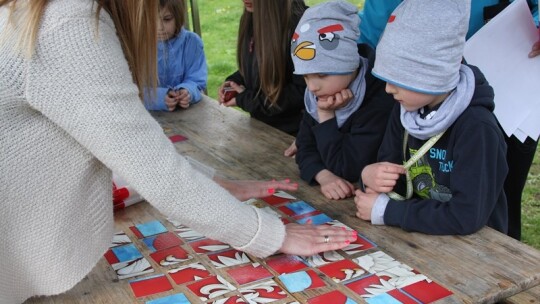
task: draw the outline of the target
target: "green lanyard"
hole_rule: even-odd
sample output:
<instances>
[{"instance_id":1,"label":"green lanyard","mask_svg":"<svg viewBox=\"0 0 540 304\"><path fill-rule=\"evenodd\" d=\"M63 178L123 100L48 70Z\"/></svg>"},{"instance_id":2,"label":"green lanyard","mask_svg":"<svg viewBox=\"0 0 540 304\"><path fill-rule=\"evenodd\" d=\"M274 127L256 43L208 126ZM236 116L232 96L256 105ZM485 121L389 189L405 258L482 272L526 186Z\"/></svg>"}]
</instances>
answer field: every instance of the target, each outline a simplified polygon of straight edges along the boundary
<instances>
[{"instance_id":1,"label":"green lanyard","mask_svg":"<svg viewBox=\"0 0 540 304\"><path fill-rule=\"evenodd\" d=\"M430 148L444 135L445 131L443 131L428 140L409 160L405 162L404 167L406 170L406 198L397 193L392 191L387 194L391 199L396 200L401 200L410 199L413 194L413 186L411 176L410 178L409 168L418 161L421 157L425 155ZM403 142L403 153L405 159L406 157L407 146L408 136L408 132L405 130Z\"/></svg>"}]
</instances>

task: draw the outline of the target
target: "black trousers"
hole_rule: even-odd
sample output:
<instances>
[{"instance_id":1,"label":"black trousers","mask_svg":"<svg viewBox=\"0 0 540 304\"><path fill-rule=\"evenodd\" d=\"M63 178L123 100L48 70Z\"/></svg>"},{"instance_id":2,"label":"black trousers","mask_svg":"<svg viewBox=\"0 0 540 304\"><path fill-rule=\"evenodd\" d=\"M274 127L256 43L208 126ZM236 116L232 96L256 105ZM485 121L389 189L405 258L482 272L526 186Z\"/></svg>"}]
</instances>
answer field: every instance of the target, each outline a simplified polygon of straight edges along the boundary
<instances>
[{"instance_id":1,"label":"black trousers","mask_svg":"<svg viewBox=\"0 0 540 304\"><path fill-rule=\"evenodd\" d=\"M503 187L507 197L508 207L508 235L513 238L521 241L521 207L522 195L530 167L531 167L538 144L538 140L534 141L529 136L524 143L520 142L515 136L507 137L505 133L505 137L508 148L507 149L507 162L509 167L509 171Z\"/></svg>"}]
</instances>

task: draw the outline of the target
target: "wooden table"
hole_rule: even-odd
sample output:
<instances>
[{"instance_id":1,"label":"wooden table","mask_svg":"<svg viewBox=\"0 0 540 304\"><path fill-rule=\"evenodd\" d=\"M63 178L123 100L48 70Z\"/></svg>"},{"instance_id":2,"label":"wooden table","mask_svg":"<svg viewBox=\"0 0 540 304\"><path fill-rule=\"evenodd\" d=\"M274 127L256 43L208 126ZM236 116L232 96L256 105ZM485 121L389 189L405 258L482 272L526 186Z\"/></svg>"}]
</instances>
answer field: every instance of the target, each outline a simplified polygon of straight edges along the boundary
<instances>
[{"instance_id":1,"label":"wooden table","mask_svg":"<svg viewBox=\"0 0 540 304\"><path fill-rule=\"evenodd\" d=\"M422 273L453 292L452 296L444 298L436 303L494 303L504 298L509 303L539 303L540 285L540 251L508 237L490 228L485 228L477 233L467 236L431 236L418 233L409 233L395 227L373 226L354 217L354 203L352 199L328 202L320 193L317 187L312 187L299 180L298 169L293 159L284 157L283 152L292 141L292 137L251 118L240 111L220 106L208 97L188 110L171 113L154 113L155 117L161 124L167 134L179 134L189 137L187 141L175 143L178 151L214 168L220 173L233 179L273 179L290 178L300 183L300 189L293 194L334 218L359 231L377 244L379 249ZM147 300L162 297L167 294L135 300L126 279L118 281L111 268L103 258L91 273L71 291L60 296L35 298L26 302L31 303L143 303ZM129 232L129 226L158 218L168 225L163 216L147 203L141 203L116 213L116 229ZM177 285L174 292L184 292Z\"/></svg>"}]
</instances>

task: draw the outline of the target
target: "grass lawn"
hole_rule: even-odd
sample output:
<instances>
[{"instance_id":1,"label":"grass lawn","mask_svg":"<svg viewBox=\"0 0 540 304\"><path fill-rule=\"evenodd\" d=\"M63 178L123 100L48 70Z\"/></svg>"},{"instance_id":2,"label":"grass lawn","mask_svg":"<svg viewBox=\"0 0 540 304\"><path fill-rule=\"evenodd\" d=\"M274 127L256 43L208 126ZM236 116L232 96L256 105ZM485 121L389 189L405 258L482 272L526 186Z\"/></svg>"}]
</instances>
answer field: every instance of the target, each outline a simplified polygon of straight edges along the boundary
<instances>
[{"instance_id":1,"label":"grass lawn","mask_svg":"<svg viewBox=\"0 0 540 304\"><path fill-rule=\"evenodd\" d=\"M536 248L540 249L540 148L537 148L535 158L530 170L523 195L522 206L522 241Z\"/></svg>"},{"instance_id":2,"label":"grass lawn","mask_svg":"<svg viewBox=\"0 0 540 304\"><path fill-rule=\"evenodd\" d=\"M203 41L205 46L205 52L209 68L208 91L208 95L214 98L217 96L217 89L225 77L237 70L236 63L236 42L239 19L243 9L243 5L242 1L218 0L199 0L199 7ZM523 242L540 249L540 149L537 149L536 157L530 171L526 187L524 191L522 204L523 224ZM322 2L325 0L306 0L307 5L314 5ZM358 5L359 9L363 7L363 0L350 0L351 3Z\"/></svg>"},{"instance_id":3,"label":"grass lawn","mask_svg":"<svg viewBox=\"0 0 540 304\"><path fill-rule=\"evenodd\" d=\"M238 25L243 9L243 2L238 0L233 1L219 0L199 0L199 11L200 15L202 36L209 69L208 86L207 92L210 97L217 98L217 89L228 75L237 70L236 57L236 42L238 29ZM306 4L310 6L319 3L324 2L324 0L305 0ZM349 1L361 7L364 0Z\"/></svg>"}]
</instances>

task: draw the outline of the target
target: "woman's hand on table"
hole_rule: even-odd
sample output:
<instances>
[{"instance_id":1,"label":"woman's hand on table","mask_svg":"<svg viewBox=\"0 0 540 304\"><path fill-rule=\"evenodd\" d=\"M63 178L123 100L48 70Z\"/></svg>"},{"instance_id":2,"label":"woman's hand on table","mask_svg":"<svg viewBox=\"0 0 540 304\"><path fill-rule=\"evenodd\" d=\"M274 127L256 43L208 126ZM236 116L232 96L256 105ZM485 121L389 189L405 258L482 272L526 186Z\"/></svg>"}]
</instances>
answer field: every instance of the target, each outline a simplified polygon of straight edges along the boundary
<instances>
[{"instance_id":1,"label":"woman's hand on table","mask_svg":"<svg viewBox=\"0 0 540 304\"><path fill-rule=\"evenodd\" d=\"M270 196L278 190L289 191L296 191L298 188L298 183L292 182L288 179L278 181L274 180L270 181L242 180L230 180L219 177L214 177L214 180L221 186L230 192L234 196L241 201L244 201L251 198L258 198Z\"/></svg>"},{"instance_id":2,"label":"woman's hand on table","mask_svg":"<svg viewBox=\"0 0 540 304\"><path fill-rule=\"evenodd\" d=\"M343 228L324 225L315 226L310 224L301 225L301 224L292 223L286 225L286 234L285 239L279 251L286 254L291 254L305 256L310 256L320 252L342 249L357 239L357 235L356 231L347 230Z\"/></svg>"}]
</instances>

